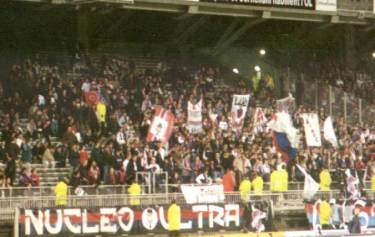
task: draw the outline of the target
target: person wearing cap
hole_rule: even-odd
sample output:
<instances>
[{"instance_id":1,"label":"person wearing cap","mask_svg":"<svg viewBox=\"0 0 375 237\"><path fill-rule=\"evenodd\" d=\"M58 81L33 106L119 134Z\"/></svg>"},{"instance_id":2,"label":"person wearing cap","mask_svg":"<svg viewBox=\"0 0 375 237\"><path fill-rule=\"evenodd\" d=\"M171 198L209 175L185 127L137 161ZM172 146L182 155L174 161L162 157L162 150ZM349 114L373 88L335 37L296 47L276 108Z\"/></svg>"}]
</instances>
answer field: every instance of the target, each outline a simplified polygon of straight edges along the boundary
<instances>
[{"instance_id":1,"label":"person wearing cap","mask_svg":"<svg viewBox=\"0 0 375 237\"><path fill-rule=\"evenodd\" d=\"M319 178L320 176L320 190L323 191L330 191L330 187L332 180L331 181L331 176L329 172L329 171L326 166L324 166L320 173Z\"/></svg>"},{"instance_id":2,"label":"person wearing cap","mask_svg":"<svg viewBox=\"0 0 375 237\"><path fill-rule=\"evenodd\" d=\"M177 237L179 234L181 222L181 211L179 206L177 205L175 200L173 199L171 202L171 204L168 209L167 220L168 218L168 228L169 236L172 237Z\"/></svg>"},{"instance_id":3,"label":"person wearing cap","mask_svg":"<svg viewBox=\"0 0 375 237\"><path fill-rule=\"evenodd\" d=\"M128 192L130 196L130 205L140 205L140 200L138 196L141 194L141 186L137 183L135 179L133 179L133 181L131 185L128 189Z\"/></svg>"},{"instance_id":4,"label":"person wearing cap","mask_svg":"<svg viewBox=\"0 0 375 237\"><path fill-rule=\"evenodd\" d=\"M55 187L54 191L55 193L56 198L55 202L56 206L65 206L67 205L68 193L68 185L67 185L64 177L60 177L59 180L59 181Z\"/></svg>"}]
</instances>

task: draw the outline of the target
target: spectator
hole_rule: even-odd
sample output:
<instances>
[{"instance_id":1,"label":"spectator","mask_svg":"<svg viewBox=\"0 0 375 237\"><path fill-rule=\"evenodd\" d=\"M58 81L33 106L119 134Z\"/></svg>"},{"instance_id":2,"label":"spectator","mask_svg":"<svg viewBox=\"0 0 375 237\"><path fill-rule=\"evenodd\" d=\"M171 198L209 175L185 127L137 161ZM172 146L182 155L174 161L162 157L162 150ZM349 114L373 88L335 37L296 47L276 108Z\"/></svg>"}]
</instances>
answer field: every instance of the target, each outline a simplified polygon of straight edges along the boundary
<instances>
[{"instance_id":1,"label":"spectator","mask_svg":"<svg viewBox=\"0 0 375 237\"><path fill-rule=\"evenodd\" d=\"M97 165L96 161L92 161L91 165L90 166L88 174L89 182L90 185L99 185L100 181L100 170L98 166Z\"/></svg>"},{"instance_id":2,"label":"spectator","mask_svg":"<svg viewBox=\"0 0 375 237\"><path fill-rule=\"evenodd\" d=\"M178 237L180 229L181 213L180 207L177 205L175 200L173 200L172 199L171 204L168 209L167 217L168 221L168 227L169 237Z\"/></svg>"},{"instance_id":3,"label":"spectator","mask_svg":"<svg viewBox=\"0 0 375 237\"><path fill-rule=\"evenodd\" d=\"M50 146L46 148L43 154L42 159L44 167L47 168L49 167L54 168L56 163L53 155L54 151L54 147Z\"/></svg>"},{"instance_id":4,"label":"spectator","mask_svg":"<svg viewBox=\"0 0 375 237\"><path fill-rule=\"evenodd\" d=\"M5 180L7 180L7 184L9 183L10 186L13 186L15 180L16 172L16 163L14 159L7 153L6 154L6 166L4 174L5 174Z\"/></svg>"},{"instance_id":5,"label":"spectator","mask_svg":"<svg viewBox=\"0 0 375 237\"><path fill-rule=\"evenodd\" d=\"M31 140L27 138L23 144L22 143L21 150L21 161L24 163L32 163L33 157L32 150L32 146L30 141Z\"/></svg>"},{"instance_id":6,"label":"spectator","mask_svg":"<svg viewBox=\"0 0 375 237\"><path fill-rule=\"evenodd\" d=\"M68 187L67 185L64 177L59 177L59 181L55 187L54 191L56 196L56 198L55 205L58 207L62 207L67 205L68 201Z\"/></svg>"},{"instance_id":7,"label":"spectator","mask_svg":"<svg viewBox=\"0 0 375 237\"><path fill-rule=\"evenodd\" d=\"M133 178L132 183L128 189L128 192L130 196L130 205L136 205L134 206L140 205L140 200L138 196L141 194L141 186L137 183L135 179L134 180Z\"/></svg>"},{"instance_id":8,"label":"spectator","mask_svg":"<svg viewBox=\"0 0 375 237\"><path fill-rule=\"evenodd\" d=\"M31 171L31 182L32 186L39 186L40 184L40 176L38 174L36 169L34 168L32 168Z\"/></svg>"},{"instance_id":9,"label":"spectator","mask_svg":"<svg viewBox=\"0 0 375 237\"><path fill-rule=\"evenodd\" d=\"M329 172L329 171L326 166L321 170L320 175L320 190L323 191L328 191L330 190L330 186L332 181L331 180L331 176Z\"/></svg>"},{"instance_id":10,"label":"spectator","mask_svg":"<svg viewBox=\"0 0 375 237\"><path fill-rule=\"evenodd\" d=\"M30 172L27 168L23 167L25 168L22 168L21 173L19 179L19 183L21 186L28 187L32 185L32 178Z\"/></svg>"},{"instance_id":11,"label":"spectator","mask_svg":"<svg viewBox=\"0 0 375 237\"><path fill-rule=\"evenodd\" d=\"M231 169L227 169L223 177L223 181L222 181L224 188L224 192L233 192L236 184L235 176L232 170Z\"/></svg>"},{"instance_id":12,"label":"spectator","mask_svg":"<svg viewBox=\"0 0 375 237\"><path fill-rule=\"evenodd\" d=\"M197 176L196 181L197 184L212 184L212 178L208 176L208 171L209 170L205 169L203 170L202 170L200 174Z\"/></svg>"},{"instance_id":13,"label":"spectator","mask_svg":"<svg viewBox=\"0 0 375 237\"><path fill-rule=\"evenodd\" d=\"M252 185L250 181L248 176L245 176L241 182L239 188L241 199L243 203L247 203L248 201L248 195L250 194Z\"/></svg>"},{"instance_id":14,"label":"spectator","mask_svg":"<svg viewBox=\"0 0 375 237\"><path fill-rule=\"evenodd\" d=\"M82 165L88 162L89 158L88 154L84 146L82 145L80 145L79 160L80 164Z\"/></svg>"},{"instance_id":15,"label":"spectator","mask_svg":"<svg viewBox=\"0 0 375 237\"><path fill-rule=\"evenodd\" d=\"M252 180L251 185L255 194L262 194L263 190L263 180L261 176L260 176L255 172L252 176Z\"/></svg>"}]
</instances>

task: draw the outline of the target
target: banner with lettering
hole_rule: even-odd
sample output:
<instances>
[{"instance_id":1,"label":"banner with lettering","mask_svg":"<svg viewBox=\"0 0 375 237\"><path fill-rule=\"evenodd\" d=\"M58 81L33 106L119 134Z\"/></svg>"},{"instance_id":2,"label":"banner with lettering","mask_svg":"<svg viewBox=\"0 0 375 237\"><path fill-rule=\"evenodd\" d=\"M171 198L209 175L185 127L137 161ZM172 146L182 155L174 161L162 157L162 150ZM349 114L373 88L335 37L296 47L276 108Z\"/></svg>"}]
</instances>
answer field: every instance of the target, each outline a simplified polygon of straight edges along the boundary
<instances>
[{"instance_id":1,"label":"banner with lettering","mask_svg":"<svg viewBox=\"0 0 375 237\"><path fill-rule=\"evenodd\" d=\"M109 207L71 208L22 209L20 209L20 214L18 220L18 233L20 237L33 236L55 236L86 235L109 234L114 235L131 234L136 235L152 233L168 233L168 206L158 205L159 206L152 205L143 207L139 206ZM249 221L254 221L258 211L265 218L257 218L261 225L272 218L272 206L269 202L259 201L248 204L255 207L252 209L246 208L241 204L214 204L180 205L181 211L181 223L180 228L181 232L213 231L228 230L240 230L242 226L243 215L249 215Z\"/></svg>"},{"instance_id":2,"label":"banner with lettering","mask_svg":"<svg viewBox=\"0 0 375 237\"><path fill-rule=\"evenodd\" d=\"M321 145L321 137L318 114L314 113L302 113L301 116L303 120L304 128L305 133L306 145L312 147L320 147Z\"/></svg>"},{"instance_id":3,"label":"banner with lettering","mask_svg":"<svg viewBox=\"0 0 375 237\"><path fill-rule=\"evenodd\" d=\"M222 184L212 184L210 185L181 185L181 190L187 203L189 204L204 203L214 203L223 202L224 200L224 188Z\"/></svg>"},{"instance_id":4,"label":"banner with lettering","mask_svg":"<svg viewBox=\"0 0 375 237\"><path fill-rule=\"evenodd\" d=\"M194 104L189 101L188 104L188 113L187 128L189 132L194 134L197 133L201 133L202 131L202 100L200 100L200 101Z\"/></svg>"},{"instance_id":5,"label":"banner with lettering","mask_svg":"<svg viewBox=\"0 0 375 237\"><path fill-rule=\"evenodd\" d=\"M244 123L250 98L250 95L233 95L232 108L231 107L230 123L232 128L237 134L241 133L242 128Z\"/></svg>"}]
</instances>

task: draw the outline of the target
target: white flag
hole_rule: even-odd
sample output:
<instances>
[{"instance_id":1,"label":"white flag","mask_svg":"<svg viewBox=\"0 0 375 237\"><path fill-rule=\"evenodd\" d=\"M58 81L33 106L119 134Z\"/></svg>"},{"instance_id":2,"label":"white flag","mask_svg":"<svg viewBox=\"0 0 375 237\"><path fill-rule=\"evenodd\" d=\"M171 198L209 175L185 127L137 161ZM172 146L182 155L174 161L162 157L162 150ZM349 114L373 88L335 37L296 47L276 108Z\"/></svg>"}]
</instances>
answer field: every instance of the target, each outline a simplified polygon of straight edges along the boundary
<instances>
[{"instance_id":1,"label":"white flag","mask_svg":"<svg viewBox=\"0 0 375 237\"><path fill-rule=\"evenodd\" d=\"M304 187L303 196L305 199L309 199L313 198L313 197L319 189L320 187L319 185L301 166L297 165L297 168L304 174L305 178L304 183Z\"/></svg>"},{"instance_id":2,"label":"white flag","mask_svg":"<svg viewBox=\"0 0 375 237\"><path fill-rule=\"evenodd\" d=\"M312 147L320 147L321 145L321 138L318 115L315 113L302 113L301 116L303 120L305 135L306 142L307 146Z\"/></svg>"},{"instance_id":3,"label":"white flag","mask_svg":"<svg viewBox=\"0 0 375 237\"><path fill-rule=\"evenodd\" d=\"M327 117L324 122L324 129L323 127L324 133L324 139L331 143L333 147L337 148L338 146L337 138L335 134L331 117Z\"/></svg>"},{"instance_id":4,"label":"white flag","mask_svg":"<svg viewBox=\"0 0 375 237\"><path fill-rule=\"evenodd\" d=\"M276 132L283 133L285 133L292 147L297 149L299 147L299 143L300 137L298 133L298 131L293 125L291 118L289 114L284 112L279 112L274 115L272 120L267 124L268 128Z\"/></svg>"}]
</instances>

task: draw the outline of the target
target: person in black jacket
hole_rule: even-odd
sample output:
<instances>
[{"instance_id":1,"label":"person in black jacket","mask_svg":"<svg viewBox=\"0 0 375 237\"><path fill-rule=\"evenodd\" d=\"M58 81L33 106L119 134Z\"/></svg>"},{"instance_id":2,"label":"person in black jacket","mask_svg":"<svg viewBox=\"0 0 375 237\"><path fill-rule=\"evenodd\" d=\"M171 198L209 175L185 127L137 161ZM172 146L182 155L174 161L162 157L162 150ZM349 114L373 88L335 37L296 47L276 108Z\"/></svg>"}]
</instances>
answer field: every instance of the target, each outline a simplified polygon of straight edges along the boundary
<instances>
[{"instance_id":1,"label":"person in black jacket","mask_svg":"<svg viewBox=\"0 0 375 237\"><path fill-rule=\"evenodd\" d=\"M131 160L128 164L126 170L126 180L128 184L130 184L132 180L136 178L136 173L140 171L141 171L141 167L140 162L137 155L133 155Z\"/></svg>"},{"instance_id":2,"label":"person in black jacket","mask_svg":"<svg viewBox=\"0 0 375 237\"><path fill-rule=\"evenodd\" d=\"M6 167L4 172L6 179L8 179L10 180L10 184L12 187L15 179L16 173L16 163L14 158L7 153L6 154Z\"/></svg>"}]
</instances>

